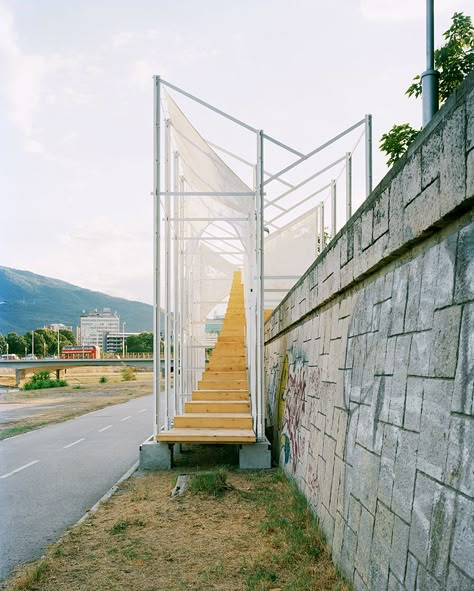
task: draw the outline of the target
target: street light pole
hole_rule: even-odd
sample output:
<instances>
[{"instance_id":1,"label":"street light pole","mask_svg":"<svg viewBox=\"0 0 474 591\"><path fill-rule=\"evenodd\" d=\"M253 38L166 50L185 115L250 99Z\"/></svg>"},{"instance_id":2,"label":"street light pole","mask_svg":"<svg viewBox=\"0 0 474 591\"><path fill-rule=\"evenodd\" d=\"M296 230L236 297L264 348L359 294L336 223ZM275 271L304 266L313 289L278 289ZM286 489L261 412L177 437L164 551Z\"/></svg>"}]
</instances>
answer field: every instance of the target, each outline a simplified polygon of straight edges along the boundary
<instances>
[{"instance_id":1,"label":"street light pole","mask_svg":"<svg viewBox=\"0 0 474 591\"><path fill-rule=\"evenodd\" d=\"M34 356L34 330L32 330L32 356Z\"/></svg>"},{"instance_id":2,"label":"street light pole","mask_svg":"<svg viewBox=\"0 0 474 591\"><path fill-rule=\"evenodd\" d=\"M434 69L434 0L426 0L426 58L427 70L421 74L422 93L423 127L427 125L439 108L439 72Z\"/></svg>"},{"instance_id":3,"label":"street light pole","mask_svg":"<svg viewBox=\"0 0 474 591\"><path fill-rule=\"evenodd\" d=\"M124 320L123 324L122 337L122 356L125 357L125 326L126 322Z\"/></svg>"},{"instance_id":4,"label":"street light pole","mask_svg":"<svg viewBox=\"0 0 474 591\"><path fill-rule=\"evenodd\" d=\"M60 356L60 333L59 328L58 326L57 335L57 353L58 359Z\"/></svg>"}]
</instances>

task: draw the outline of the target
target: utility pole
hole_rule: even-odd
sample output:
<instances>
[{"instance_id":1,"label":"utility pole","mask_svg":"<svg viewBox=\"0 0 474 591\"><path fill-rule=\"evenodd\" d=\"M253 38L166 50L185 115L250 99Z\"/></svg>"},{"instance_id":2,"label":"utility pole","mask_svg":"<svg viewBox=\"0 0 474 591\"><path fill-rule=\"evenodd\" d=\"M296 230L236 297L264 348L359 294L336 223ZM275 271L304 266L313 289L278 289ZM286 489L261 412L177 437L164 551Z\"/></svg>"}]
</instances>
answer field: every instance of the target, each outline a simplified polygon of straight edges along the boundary
<instances>
[{"instance_id":1,"label":"utility pole","mask_svg":"<svg viewBox=\"0 0 474 591\"><path fill-rule=\"evenodd\" d=\"M125 326L126 322L123 322L122 337L122 357L125 357Z\"/></svg>"},{"instance_id":2,"label":"utility pole","mask_svg":"<svg viewBox=\"0 0 474 591\"><path fill-rule=\"evenodd\" d=\"M422 92L423 128L427 125L439 108L439 73L434 68L434 0L426 0L426 71L421 74Z\"/></svg>"}]
</instances>

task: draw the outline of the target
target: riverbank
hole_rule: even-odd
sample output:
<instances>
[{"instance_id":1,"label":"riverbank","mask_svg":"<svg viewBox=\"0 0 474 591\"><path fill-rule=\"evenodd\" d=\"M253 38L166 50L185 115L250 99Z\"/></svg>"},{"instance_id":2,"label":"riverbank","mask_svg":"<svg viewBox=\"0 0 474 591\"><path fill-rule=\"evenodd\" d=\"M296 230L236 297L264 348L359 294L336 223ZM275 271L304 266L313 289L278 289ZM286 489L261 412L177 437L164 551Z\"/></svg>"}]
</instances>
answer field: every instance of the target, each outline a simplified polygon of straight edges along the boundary
<instances>
[{"instance_id":1,"label":"riverbank","mask_svg":"<svg viewBox=\"0 0 474 591\"><path fill-rule=\"evenodd\" d=\"M66 387L38 390L20 391L12 389L0 394L0 440L36 429L49 424L64 421L112 405L119 404L138 397L152 394L152 372L137 373L135 381L121 381L120 373L93 375L89 373L75 373L72 378L68 377L72 382ZM100 382L101 377L107 379L105 383Z\"/></svg>"}]
</instances>

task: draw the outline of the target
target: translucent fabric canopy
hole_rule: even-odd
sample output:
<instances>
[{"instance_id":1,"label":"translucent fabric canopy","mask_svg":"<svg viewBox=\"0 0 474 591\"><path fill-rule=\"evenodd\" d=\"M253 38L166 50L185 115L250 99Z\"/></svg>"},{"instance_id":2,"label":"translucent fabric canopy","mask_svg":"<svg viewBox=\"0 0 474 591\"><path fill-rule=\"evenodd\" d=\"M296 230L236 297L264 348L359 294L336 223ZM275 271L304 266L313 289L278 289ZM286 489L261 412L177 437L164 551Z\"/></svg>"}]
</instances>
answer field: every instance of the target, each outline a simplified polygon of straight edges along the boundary
<instances>
[{"instance_id":1,"label":"translucent fabric canopy","mask_svg":"<svg viewBox=\"0 0 474 591\"><path fill-rule=\"evenodd\" d=\"M175 414L182 411L184 402L190 397L205 368L207 339L205 332L206 319L216 307L225 303L230 291L234 272L239 270L243 281L246 319L246 361L254 427L258 441L264 441L264 340L263 327L264 309L276 307L325 246L324 203L329 197L315 197L331 186L332 233L336 232L335 179L317 188L310 183L327 173L344 161L346 169L346 218L351 214L351 151L345 153L303 179L290 179L285 176L301 164L310 166L309 159L362 125L367 136L372 121L368 116L307 154L294 149L156 76L155 78L154 125L155 134L154 153L155 295L154 300L155 352L160 348L160 332L164 337L165 408L160 414L160 395L164 394L156 357L154 382L155 402L155 430L171 428ZM236 125L243 133L247 133L255 150L255 158L249 160L205 140L165 88L175 92ZM264 142L284 151L291 161L275 174L267 173L264 166ZM242 164L250 167L254 181L251 188L219 154L219 150ZM370 161L366 173L369 188L371 180ZM166 318L162 327L160 312L162 307ZM366 142L366 161L371 144L371 140ZM272 196L275 186L282 193Z\"/></svg>"}]
</instances>

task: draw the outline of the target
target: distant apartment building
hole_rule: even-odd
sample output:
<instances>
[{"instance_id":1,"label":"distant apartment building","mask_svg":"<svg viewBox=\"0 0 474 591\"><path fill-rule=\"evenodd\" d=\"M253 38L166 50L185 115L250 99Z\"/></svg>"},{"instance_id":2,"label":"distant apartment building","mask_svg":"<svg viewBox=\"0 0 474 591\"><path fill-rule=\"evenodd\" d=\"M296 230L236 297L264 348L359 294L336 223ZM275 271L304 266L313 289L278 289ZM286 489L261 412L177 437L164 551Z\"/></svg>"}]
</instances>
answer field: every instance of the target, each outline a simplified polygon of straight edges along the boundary
<instances>
[{"instance_id":1,"label":"distant apartment building","mask_svg":"<svg viewBox=\"0 0 474 591\"><path fill-rule=\"evenodd\" d=\"M108 353L115 353L118 351L126 352L127 345L126 341L128 336L134 336L139 333L131 333L119 332L111 333L113 332L105 334L104 351Z\"/></svg>"},{"instance_id":2,"label":"distant apartment building","mask_svg":"<svg viewBox=\"0 0 474 591\"><path fill-rule=\"evenodd\" d=\"M80 331L80 341L81 345L95 345L104 350L107 333L118 333L120 329L120 318L116 312L112 313L109 308L104 308L103 311L95 310L87 313L83 312L81 316Z\"/></svg>"},{"instance_id":3,"label":"distant apartment building","mask_svg":"<svg viewBox=\"0 0 474 591\"><path fill-rule=\"evenodd\" d=\"M73 332L73 327L71 326L67 326L61 323L50 323L52 324L43 327L44 329L51 330L57 332L61 330L67 330L71 332Z\"/></svg>"}]
</instances>

